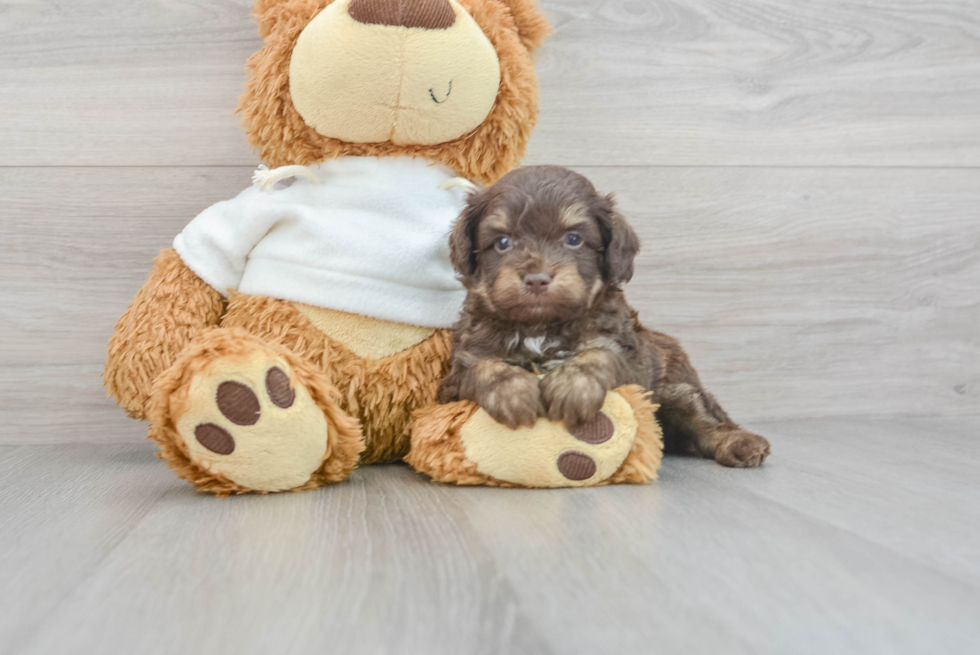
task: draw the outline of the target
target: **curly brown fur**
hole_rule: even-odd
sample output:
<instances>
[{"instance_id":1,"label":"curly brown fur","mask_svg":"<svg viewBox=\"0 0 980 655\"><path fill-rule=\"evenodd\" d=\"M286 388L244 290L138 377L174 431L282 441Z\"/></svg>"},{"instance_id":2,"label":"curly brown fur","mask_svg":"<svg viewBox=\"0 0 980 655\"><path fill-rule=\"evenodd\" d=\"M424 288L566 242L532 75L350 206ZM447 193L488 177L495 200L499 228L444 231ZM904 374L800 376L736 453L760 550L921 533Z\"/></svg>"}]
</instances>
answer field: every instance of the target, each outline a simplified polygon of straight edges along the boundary
<instances>
[{"instance_id":1,"label":"curly brown fur","mask_svg":"<svg viewBox=\"0 0 980 655\"><path fill-rule=\"evenodd\" d=\"M516 166L523 155L538 115L538 86L529 49L539 47L550 32L547 21L530 0L459 0L460 5L468 11L494 46L500 63L501 79L496 101L488 116L478 128L450 142L433 145L398 145L391 143L349 143L320 135L304 121L292 103L289 86L290 55L302 30L331 0L256 0L255 15L264 44L248 61L249 77L238 103L249 142L269 166L310 164L345 155L375 156L410 155L428 158L445 164L462 176L485 183L491 183Z\"/></svg>"},{"instance_id":2,"label":"curly brown fur","mask_svg":"<svg viewBox=\"0 0 980 655\"><path fill-rule=\"evenodd\" d=\"M667 450L708 456L727 466L756 466L769 454L768 441L737 426L703 386L679 343L667 335L643 328L620 288L631 279L640 241L616 208L612 197L599 195L587 179L567 169L544 166L516 169L492 187L472 195L450 238L452 260L468 292L462 317L454 328L452 367L440 390L440 401L474 400L505 426L532 425L540 414L574 427L595 417L608 390L631 383L653 391L653 402L661 404L657 417L663 426ZM541 400L522 383L521 398L507 398L514 379L527 379L528 371L546 373L540 383Z\"/></svg>"},{"instance_id":3,"label":"curly brown fur","mask_svg":"<svg viewBox=\"0 0 980 655\"><path fill-rule=\"evenodd\" d=\"M103 378L107 392L135 418L144 418L153 382L159 374L171 366L184 347L205 328L217 325L224 311L224 301L221 295L188 268L173 249L165 249L156 257L150 275L118 322L109 343Z\"/></svg>"},{"instance_id":4,"label":"curly brown fur","mask_svg":"<svg viewBox=\"0 0 980 655\"><path fill-rule=\"evenodd\" d=\"M475 364L461 380L459 396L465 399L471 399L488 411L495 420L513 429L522 425L531 426L546 412L538 379L533 373L499 360L485 359Z\"/></svg>"}]
</instances>

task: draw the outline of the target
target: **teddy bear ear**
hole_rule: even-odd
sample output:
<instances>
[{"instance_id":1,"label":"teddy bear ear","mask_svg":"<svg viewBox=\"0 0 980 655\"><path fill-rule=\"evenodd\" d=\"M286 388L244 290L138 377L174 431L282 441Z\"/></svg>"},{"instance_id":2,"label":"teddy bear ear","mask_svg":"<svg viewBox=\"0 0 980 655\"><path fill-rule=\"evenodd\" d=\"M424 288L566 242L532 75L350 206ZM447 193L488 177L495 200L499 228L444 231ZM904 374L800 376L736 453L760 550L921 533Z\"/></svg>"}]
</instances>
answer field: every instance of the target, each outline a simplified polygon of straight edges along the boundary
<instances>
[{"instance_id":1,"label":"teddy bear ear","mask_svg":"<svg viewBox=\"0 0 980 655\"><path fill-rule=\"evenodd\" d=\"M501 0L510 10L512 16L517 26L520 39L529 52L533 52L541 47L549 36L553 33L553 29L544 14L539 8L536 0Z\"/></svg>"},{"instance_id":2,"label":"teddy bear ear","mask_svg":"<svg viewBox=\"0 0 980 655\"><path fill-rule=\"evenodd\" d=\"M259 34L263 39L273 32L279 22L299 14L308 14L315 11L324 5L329 4L329 0L254 0L253 15L258 27Z\"/></svg>"}]
</instances>

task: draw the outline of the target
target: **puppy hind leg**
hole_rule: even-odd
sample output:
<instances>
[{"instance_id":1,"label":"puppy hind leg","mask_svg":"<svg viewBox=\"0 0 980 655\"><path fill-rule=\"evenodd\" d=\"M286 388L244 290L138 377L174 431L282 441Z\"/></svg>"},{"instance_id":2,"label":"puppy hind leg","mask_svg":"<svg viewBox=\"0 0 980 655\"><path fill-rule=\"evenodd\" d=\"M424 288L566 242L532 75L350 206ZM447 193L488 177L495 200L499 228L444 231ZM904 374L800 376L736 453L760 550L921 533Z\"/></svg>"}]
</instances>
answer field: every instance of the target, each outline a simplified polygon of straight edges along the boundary
<instances>
[{"instance_id":1,"label":"puppy hind leg","mask_svg":"<svg viewBox=\"0 0 980 655\"><path fill-rule=\"evenodd\" d=\"M657 413L657 417L663 427L665 451L691 454L713 459L720 464L731 467L754 467L760 465L771 452L767 439L743 429L733 422L711 394L700 388L688 383L678 383L666 387L657 399L661 406Z\"/></svg>"}]
</instances>

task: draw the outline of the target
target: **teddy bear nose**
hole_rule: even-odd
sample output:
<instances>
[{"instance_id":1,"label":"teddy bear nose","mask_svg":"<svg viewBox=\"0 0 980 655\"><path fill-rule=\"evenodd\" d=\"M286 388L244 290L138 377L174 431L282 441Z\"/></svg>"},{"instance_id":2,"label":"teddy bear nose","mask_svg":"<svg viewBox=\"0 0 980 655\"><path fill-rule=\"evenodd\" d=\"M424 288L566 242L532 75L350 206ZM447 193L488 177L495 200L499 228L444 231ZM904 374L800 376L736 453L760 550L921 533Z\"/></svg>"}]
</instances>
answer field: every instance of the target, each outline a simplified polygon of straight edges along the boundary
<instances>
[{"instance_id":1,"label":"teddy bear nose","mask_svg":"<svg viewBox=\"0 0 980 655\"><path fill-rule=\"evenodd\" d=\"M456 17L449 0L352 0L348 9L350 16L356 21L367 24L429 29L446 29L454 24Z\"/></svg>"},{"instance_id":2,"label":"teddy bear nose","mask_svg":"<svg viewBox=\"0 0 980 655\"><path fill-rule=\"evenodd\" d=\"M552 277L546 273L531 273L525 275L523 281L525 288L532 293L539 294L545 292L552 279Z\"/></svg>"}]
</instances>

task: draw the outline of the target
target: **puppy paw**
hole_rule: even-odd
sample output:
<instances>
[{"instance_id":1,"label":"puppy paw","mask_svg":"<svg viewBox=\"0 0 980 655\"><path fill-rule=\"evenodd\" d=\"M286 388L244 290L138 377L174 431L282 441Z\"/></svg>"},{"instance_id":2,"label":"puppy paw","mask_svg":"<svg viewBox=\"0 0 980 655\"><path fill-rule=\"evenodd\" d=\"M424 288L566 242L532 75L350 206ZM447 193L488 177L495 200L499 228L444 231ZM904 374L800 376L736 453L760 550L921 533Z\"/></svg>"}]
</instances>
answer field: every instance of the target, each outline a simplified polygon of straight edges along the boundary
<instances>
[{"instance_id":1,"label":"puppy paw","mask_svg":"<svg viewBox=\"0 0 980 655\"><path fill-rule=\"evenodd\" d=\"M494 385L479 396L478 403L495 421L512 429L534 426L538 418L545 415L538 378L529 372L519 371Z\"/></svg>"},{"instance_id":2,"label":"puppy paw","mask_svg":"<svg viewBox=\"0 0 980 655\"><path fill-rule=\"evenodd\" d=\"M548 407L548 417L553 421L563 421L568 429L572 430L595 420L599 414L605 400L607 389L599 380L575 368L562 367L544 377L540 383L544 400Z\"/></svg>"},{"instance_id":3,"label":"puppy paw","mask_svg":"<svg viewBox=\"0 0 980 655\"><path fill-rule=\"evenodd\" d=\"M725 436L719 443L715 451L714 458L717 463L730 467L755 467L761 465L770 453L770 444L766 439L758 435L742 430L736 430Z\"/></svg>"}]
</instances>

